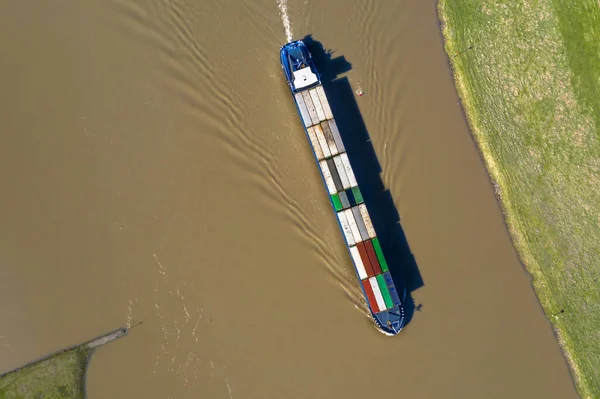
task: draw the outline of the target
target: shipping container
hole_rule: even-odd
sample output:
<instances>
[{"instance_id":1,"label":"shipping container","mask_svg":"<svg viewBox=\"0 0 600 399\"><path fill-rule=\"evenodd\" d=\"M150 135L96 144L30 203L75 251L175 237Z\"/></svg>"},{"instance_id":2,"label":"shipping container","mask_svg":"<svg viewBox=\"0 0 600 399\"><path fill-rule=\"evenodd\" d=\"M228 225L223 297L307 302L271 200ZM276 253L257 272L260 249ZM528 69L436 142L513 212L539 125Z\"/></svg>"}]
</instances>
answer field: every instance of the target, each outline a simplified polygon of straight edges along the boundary
<instances>
[{"instance_id":1,"label":"shipping container","mask_svg":"<svg viewBox=\"0 0 600 399\"><path fill-rule=\"evenodd\" d=\"M330 149L331 154L336 156L339 152L336 145L328 124L328 123L324 122L319 125L323 131L324 135L325 138Z\"/></svg>"},{"instance_id":2,"label":"shipping container","mask_svg":"<svg viewBox=\"0 0 600 399\"><path fill-rule=\"evenodd\" d=\"M386 308L390 308L394 306L394 304L391 297L386 283L384 278L381 274L377 276L376 275L377 282L385 302L386 306Z\"/></svg>"},{"instance_id":3,"label":"shipping container","mask_svg":"<svg viewBox=\"0 0 600 399\"><path fill-rule=\"evenodd\" d=\"M353 235L355 242L359 242L362 241L358 227L355 220L351 209L348 209L344 211Z\"/></svg>"},{"instance_id":4,"label":"shipping container","mask_svg":"<svg viewBox=\"0 0 600 399\"><path fill-rule=\"evenodd\" d=\"M375 274L369 260L364 243L361 242L356 244L360 256L368 276L371 277L375 275Z\"/></svg>"},{"instance_id":5,"label":"shipping container","mask_svg":"<svg viewBox=\"0 0 600 399\"><path fill-rule=\"evenodd\" d=\"M319 120L322 121L326 120L326 117L322 107L317 93L315 89L310 89L309 92L311 98L316 110Z\"/></svg>"},{"instance_id":6,"label":"shipping container","mask_svg":"<svg viewBox=\"0 0 600 399\"><path fill-rule=\"evenodd\" d=\"M322 160L325 157L322 150L317 138L316 135L315 131L313 127L308 127L307 130L310 142L312 146L316 156L318 160Z\"/></svg>"},{"instance_id":7,"label":"shipping container","mask_svg":"<svg viewBox=\"0 0 600 399\"><path fill-rule=\"evenodd\" d=\"M379 264L378 260L372 245L371 241L365 241L364 244L372 267L375 274L381 274L382 272L381 268Z\"/></svg>"},{"instance_id":8,"label":"shipping container","mask_svg":"<svg viewBox=\"0 0 600 399\"><path fill-rule=\"evenodd\" d=\"M298 93L294 95L296 102L300 111L300 114L304 124L307 128L311 126L312 126L312 122L306 106L303 97L301 93Z\"/></svg>"},{"instance_id":9,"label":"shipping container","mask_svg":"<svg viewBox=\"0 0 600 399\"><path fill-rule=\"evenodd\" d=\"M322 86L318 86L316 89L317 92L326 117L326 119L333 119L333 117L328 100L325 94L324 90Z\"/></svg>"},{"instance_id":10,"label":"shipping container","mask_svg":"<svg viewBox=\"0 0 600 399\"><path fill-rule=\"evenodd\" d=\"M317 138L322 150L324 157L330 157L331 153L329 147L327 143L320 125L316 125L313 127Z\"/></svg>"},{"instance_id":11,"label":"shipping container","mask_svg":"<svg viewBox=\"0 0 600 399\"><path fill-rule=\"evenodd\" d=\"M375 238L376 236L369 214L365 205L366 204L360 204L359 207L360 212L368 232L370 238Z\"/></svg>"},{"instance_id":12,"label":"shipping container","mask_svg":"<svg viewBox=\"0 0 600 399\"><path fill-rule=\"evenodd\" d=\"M341 180L343 188L346 189L350 188L350 184L340 157L338 156L337 156L333 158L334 162L335 165Z\"/></svg>"},{"instance_id":13,"label":"shipping container","mask_svg":"<svg viewBox=\"0 0 600 399\"><path fill-rule=\"evenodd\" d=\"M344 152L345 150L339 131L336 124L335 119L334 121L333 119L328 121L329 126L334 138L337 147L340 152Z\"/></svg>"},{"instance_id":14,"label":"shipping container","mask_svg":"<svg viewBox=\"0 0 600 399\"><path fill-rule=\"evenodd\" d=\"M358 272L360 280L364 280L364 279L368 278L368 276L365 268L361 258L357 246L353 246L349 248L351 255L352 258Z\"/></svg>"},{"instance_id":15,"label":"shipping container","mask_svg":"<svg viewBox=\"0 0 600 399\"><path fill-rule=\"evenodd\" d=\"M353 206L357 205L353 194L352 189L348 189L345 191L349 201L352 207Z\"/></svg>"},{"instance_id":16,"label":"shipping container","mask_svg":"<svg viewBox=\"0 0 600 399\"><path fill-rule=\"evenodd\" d=\"M383 272L387 272L389 270L388 267L387 263L383 254L383 252L378 239L377 237L372 239L372 244L378 259L380 265Z\"/></svg>"},{"instance_id":17,"label":"shipping container","mask_svg":"<svg viewBox=\"0 0 600 399\"><path fill-rule=\"evenodd\" d=\"M330 158L326 160L327 163L336 188L336 192L338 192L343 191L343 187L334 162L333 159Z\"/></svg>"},{"instance_id":18,"label":"shipping container","mask_svg":"<svg viewBox=\"0 0 600 399\"><path fill-rule=\"evenodd\" d=\"M303 91L305 92L302 92L303 99L304 101L313 125L317 124L319 123L319 119L314 106L311 99L310 95L307 91Z\"/></svg>"},{"instance_id":19,"label":"shipping container","mask_svg":"<svg viewBox=\"0 0 600 399\"><path fill-rule=\"evenodd\" d=\"M385 301L381 292L379 288L379 286L375 277L372 277L368 279L368 280L370 284L377 303L377 305L380 311L385 310L386 306Z\"/></svg>"},{"instance_id":20,"label":"shipping container","mask_svg":"<svg viewBox=\"0 0 600 399\"><path fill-rule=\"evenodd\" d=\"M351 186L353 187L358 185L352 168L349 161L347 154L348 153L344 153L340 155L342 162L346 171L346 174L349 180Z\"/></svg>"},{"instance_id":21,"label":"shipping container","mask_svg":"<svg viewBox=\"0 0 600 399\"><path fill-rule=\"evenodd\" d=\"M341 201L338 194L337 193L331 195L332 202L336 211L339 211L343 209Z\"/></svg>"},{"instance_id":22,"label":"shipping container","mask_svg":"<svg viewBox=\"0 0 600 399\"><path fill-rule=\"evenodd\" d=\"M338 195L341 202L342 208L343 209L345 209L350 208L350 204L347 197L345 192L343 191L342 191L338 193Z\"/></svg>"},{"instance_id":23,"label":"shipping container","mask_svg":"<svg viewBox=\"0 0 600 399\"><path fill-rule=\"evenodd\" d=\"M378 313L380 310L377 304L377 300L376 299L369 279L361 281L363 288L365 292L368 302L369 305L373 313Z\"/></svg>"},{"instance_id":24,"label":"shipping container","mask_svg":"<svg viewBox=\"0 0 600 399\"><path fill-rule=\"evenodd\" d=\"M344 211L339 211L341 212L337 212L337 215L345 237L348 244L349 245L355 245L356 243L354 239Z\"/></svg>"},{"instance_id":25,"label":"shipping container","mask_svg":"<svg viewBox=\"0 0 600 399\"><path fill-rule=\"evenodd\" d=\"M326 161L324 160L319 162L320 167L328 190L330 195L336 194L337 192L335 184L333 180Z\"/></svg>"},{"instance_id":26,"label":"shipping container","mask_svg":"<svg viewBox=\"0 0 600 399\"><path fill-rule=\"evenodd\" d=\"M365 225L359 210L358 207L352 207L351 209L358 227L361 237L362 241L364 241L369 240L369 236Z\"/></svg>"},{"instance_id":27,"label":"shipping container","mask_svg":"<svg viewBox=\"0 0 600 399\"><path fill-rule=\"evenodd\" d=\"M354 187L352 187L352 190L356 204L359 204L364 202L362 195L358 186Z\"/></svg>"},{"instance_id":28,"label":"shipping container","mask_svg":"<svg viewBox=\"0 0 600 399\"><path fill-rule=\"evenodd\" d=\"M396 288L392 278L389 272L387 272L383 274L384 280L385 281L387 286L393 302L396 306L401 304L400 300L399 295Z\"/></svg>"}]
</instances>

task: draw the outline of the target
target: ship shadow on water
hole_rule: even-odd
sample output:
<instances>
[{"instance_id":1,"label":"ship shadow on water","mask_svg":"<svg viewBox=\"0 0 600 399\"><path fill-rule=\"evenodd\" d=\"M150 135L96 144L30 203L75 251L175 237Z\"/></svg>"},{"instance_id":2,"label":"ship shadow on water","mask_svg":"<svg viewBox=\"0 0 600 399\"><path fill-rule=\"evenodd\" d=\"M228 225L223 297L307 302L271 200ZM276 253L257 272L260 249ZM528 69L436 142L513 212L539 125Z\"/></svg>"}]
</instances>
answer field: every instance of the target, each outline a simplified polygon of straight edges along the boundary
<instances>
[{"instance_id":1,"label":"ship shadow on water","mask_svg":"<svg viewBox=\"0 0 600 399\"><path fill-rule=\"evenodd\" d=\"M365 124L348 78L338 76L351 70L353 66L342 56L334 57L333 52L327 49L309 35L302 39L307 46L321 75L323 85L360 189L387 260L389 269L399 292L406 288L405 308L407 319L406 325L411 322L416 307L411 293L424 285L421 275L402 228L399 215L390 192L384 185L380 175L382 170Z\"/></svg>"}]
</instances>

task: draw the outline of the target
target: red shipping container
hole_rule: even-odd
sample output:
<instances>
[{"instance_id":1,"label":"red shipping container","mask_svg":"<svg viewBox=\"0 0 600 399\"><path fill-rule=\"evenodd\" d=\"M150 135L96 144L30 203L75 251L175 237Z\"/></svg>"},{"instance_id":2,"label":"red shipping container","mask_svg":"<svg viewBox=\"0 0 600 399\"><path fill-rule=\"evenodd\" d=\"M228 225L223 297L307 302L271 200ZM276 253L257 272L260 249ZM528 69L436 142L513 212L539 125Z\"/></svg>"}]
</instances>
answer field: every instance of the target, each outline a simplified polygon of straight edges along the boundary
<instances>
[{"instance_id":1,"label":"red shipping container","mask_svg":"<svg viewBox=\"0 0 600 399\"><path fill-rule=\"evenodd\" d=\"M370 263L371 266L375 275L381 274L382 272L381 268L378 261L377 257L372 244L370 240L364 242L364 246L366 250Z\"/></svg>"},{"instance_id":2,"label":"red shipping container","mask_svg":"<svg viewBox=\"0 0 600 399\"><path fill-rule=\"evenodd\" d=\"M370 262L366 248L363 242L361 242L356 245L358 250L364 266L367 273L368 277L373 277L375 274Z\"/></svg>"},{"instance_id":3,"label":"red shipping container","mask_svg":"<svg viewBox=\"0 0 600 399\"><path fill-rule=\"evenodd\" d=\"M363 286L365 292L370 306L373 312L373 313L377 313L380 311L378 307L377 302L370 283L368 279L366 279L361 282Z\"/></svg>"}]
</instances>

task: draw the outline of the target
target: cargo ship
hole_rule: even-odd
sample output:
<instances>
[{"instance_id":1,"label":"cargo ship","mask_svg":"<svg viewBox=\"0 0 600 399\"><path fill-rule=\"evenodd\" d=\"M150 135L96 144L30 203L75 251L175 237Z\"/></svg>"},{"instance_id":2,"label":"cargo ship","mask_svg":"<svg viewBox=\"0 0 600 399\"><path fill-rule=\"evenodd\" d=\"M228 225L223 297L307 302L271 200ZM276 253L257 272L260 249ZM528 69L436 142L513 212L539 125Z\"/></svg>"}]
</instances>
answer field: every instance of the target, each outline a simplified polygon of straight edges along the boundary
<instances>
[{"instance_id":1,"label":"cargo ship","mask_svg":"<svg viewBox=\"0 0 600 399\"><path fill-rule=\"evenodd\" d=\"M283 71L291 91L307 137L319 168L324 185L328 191L331 204L337 216L337 220L346 242L358 278L374 321L379 330L388 335L397 335L405 325L405 312L403 304L407 293L404 289L400 295L389 271L388 265L352 168L322 84L320 74L316 68L311 54L304 42L299 40L288 43L280 48L280 58Z\"/></svg>"}]
</instances>

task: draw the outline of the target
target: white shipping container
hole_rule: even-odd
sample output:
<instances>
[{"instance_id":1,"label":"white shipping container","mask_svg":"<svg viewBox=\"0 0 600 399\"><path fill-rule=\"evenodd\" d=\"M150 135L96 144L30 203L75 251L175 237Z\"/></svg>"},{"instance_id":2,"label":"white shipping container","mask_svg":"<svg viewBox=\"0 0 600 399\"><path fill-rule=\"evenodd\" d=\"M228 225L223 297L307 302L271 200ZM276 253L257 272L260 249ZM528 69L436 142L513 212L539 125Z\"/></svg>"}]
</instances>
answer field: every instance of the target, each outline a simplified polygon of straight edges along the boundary
<instances>
[{"instance_id":1,"label":"white shipping container","mask_svg":"<svg viewBox=\"0 0 600 399\"><path fill-rule=\"evenodd\" d=\"M315 125L314 128L318 141L321 146L322 151L325 157L330 157L331 155L330 149L328 145L322 129L320 125Z\"/></svg>"},{"instance_id":2,"label":"white shipping container","mask_svg":"<svg viewBox=\"0 0 600 399\"><path fill-rule=\"evenodd\" d=\"M332 177L328 166L326 162L327 161L320 161L319 164L328 189L330 195L334 195L337 191Z\"/></svg>"},{"instance_id":3,"label":"white shipping container","mask_svg":"<svg viewBox=\"0 0 600 399\"><path fill-rule=\"evenodd\" d=\"M352 246L354 247L350 247L350 252L360 278L362 280L366 279L368 276L358 250L356 246Z\"/></svg>"},{"instance_id":4,"label":"white shipping container","mask_svg":"<svg viewBox=\"0 0 600 399\"><path fill-rule=\"evenodd\" d=\"M380 311L385 310L387 307L381 292L379 286L375 277L371 277L370 279L369 277L369 282L372 288L377 304L378 307Z\"/></svg>"},{"instance_id":5,"label":"white shipping container","mask_svg":"<svg viewBox=\"0 0 600 399\"><path fill-rule=\"evenodd\" d=\"M340 157L341 156L337 156L333 158L333 159L341 181L344 188L345 189L347 189L351 187L349 180L346 174L344 166Z\"/></svg>"},{"instance_id":6,"label":"white shipping container","mask_svg":"<svg viewBox=\"0 0 600 399\"><path fill-rule=\"evenodd\" d=\"M318 159L319 160L323 159L324 155L317 138L313 127L308 127L307 130L310 141L311 144L313 148Z\"/></svg>"},{"instance_id":7,"label":"white shipping container","mask_svg":"<svg viewBox=\"0 0 600 399\"><path fill-rule=\"evenodd\" d=\"M341 225L342 225L342 229L348 245L354 245L356 244L345 214L343 211L337 213L337 215Z\"/></svg>"},{"instance_id":8,"label":"white shipping container","mask_svg":"<svg viewBox=\"0 0 600 399\"><path fill-rule=\"evenodd\" d=\"M323 109L326 117L328 119L333 119L333 116L326 96L324 90L322 86L318 86L316 89L318 95Z\"/></svg>"},{"instance_id":9,"label":"white shipping container","mask_svg":"<svg viewBox=\"0 0 600 399\"><path fill-rule=\"evenodd\" d=\"M295 96L296 102L300 111L303 122L306 127L312 126L312 122L305 103L301 93L296 93Z\"/></svg>"},{"instance_id":10,"label":"white shipping container","mask_svg":"<svg viewBox=\"0 0 600 399\"><path fill-rule=\"evenodd\" d=\"M328 121L328 122L337 147L339 151L340 152L344 152L345 150L339 131L336 124L335 119L334 121L333 119Z\"/></svg>"},{"instance_id":11,"label":"white shipping container","mask_svg":"<svg viewBox=\"0 0 600 399\"><path fill-rule=\"evenodd\" d=\"M325 114L322 107L320 102L319 97L315 89L308 90L316 110L318 116L320 121L322 121L326 120Z\"/></svg>"},{"instance_id":12,"label":"white shipping container","mask_svg":"<svg viewBox=\"0 0 600 399\"><path fill-rule=\"evenodd\" d=\"M302 95L312 122L311 125L317 124L319 123L319 119L309 93L305 91L301 93Z\"/></svg>"},{"instance_id":13,"label":"white shipping container","mask_svg":"<svg viewBox=\"0 0 600 399\"><path fill-rule=\"evenodd\" d=\"M364 222L368 233L370 238L375 238L376 236L370 217L365 204L364 203L359 205L359 209Z\"/></svg>"},{"instance_id":14,"label":"white shipping container","mask_svg":"<svg viewBox=\"0 0 600 399\"><path fill-rule=\"evenodd\" d=\"M340 156L341 160L346 172L349 182L352 188L353 187L358 186L357 182L348 158L347 153L341 153Z\"/></svg>"},{"instance_id":15,"label":"white shipping container","mask_svg":"<svg viewBox=\"0 0 600 399\"><path fill-rule=\"evenodd\" d=\"M355 220L351 209L348 209L342 212L346 213L345 214L352 234L356 243L358 243L362 241L362 236L361 238L360 232Z\"/></svg>"},{"instance_id":16,"label":"white shipping container","mask_svg":"<svg viewBox=\"0 0 600 399\"><path fill-rule=\"evenodd\" d=\"M322 129L324 133L325 138L331 151L332 155L335 155L339 153L334 138L327 122L324 122L319 125Z\"/></svg>"}]
</instances>

